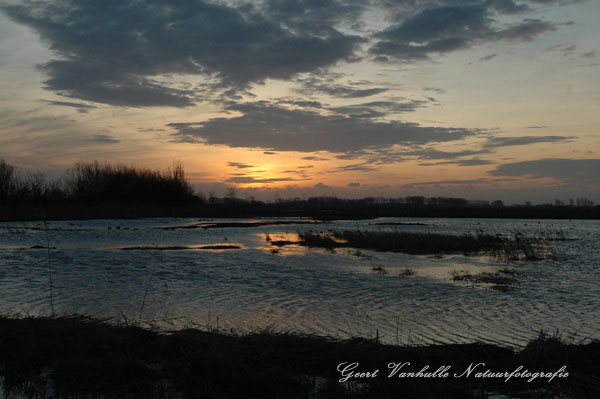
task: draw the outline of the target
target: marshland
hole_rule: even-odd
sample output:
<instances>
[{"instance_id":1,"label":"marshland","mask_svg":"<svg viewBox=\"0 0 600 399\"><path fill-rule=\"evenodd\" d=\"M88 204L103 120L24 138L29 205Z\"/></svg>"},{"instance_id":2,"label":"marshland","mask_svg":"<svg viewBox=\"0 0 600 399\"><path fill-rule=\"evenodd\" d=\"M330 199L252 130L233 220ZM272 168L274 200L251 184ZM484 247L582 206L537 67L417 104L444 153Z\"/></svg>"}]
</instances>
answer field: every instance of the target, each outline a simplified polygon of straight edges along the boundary
<instances>
[{"instance_id":1,"label":"marshland","mask_svg":"<svg viewBox=\"0 0 600 399\"><path fill-rule=\"evenodd\" d=\"M408 202L367 202L320 199L267 204L230 198L212 201L193 196L178 166L163 172L95 164L77 165L59 186L15 178L3 194L2 210L9 216L0 225L0 302L2 333L0 345L5 388L17 395L68 395L122 397L170 397L171 388L184 397L240 397L240 390L230 390L231 381L238 381L259 397L280 397L296 389L300 397L396 397L409 391L426 398L447 391L458 397L527 391L529 396L572 394L582 398L597 389L597 343L600 338L600 297L596 247L600 239L600 221L538 218L508 219L520 207L438 207L440 199L430 199L426 207ZM578 370L576 382L523 386L503 385L452 384L426 388L413 381L410 389L382 382L348 387L334 383L336 359L356 353L366 363L394 361L386 353L445 362L492 361L504 368L521 361L540 367L548 365L547 356L561 354L554 359ZM151 202L104 195L132 184L140 178L160 191L173 184L177 198L158 198ZM370 218L354 220L335 218L365 204ZM451 217L417 217L403 213L441 210L452 213ZM461 212L499 212L494 218L460 218ZM107 374L87 391L76 384L93 379L94 373ZM220 218L222 213L243 214L255 209L254 217ZM281 386L268 383L272 372L287 382ZM182 365L173 356L189 351L191 357ZM561 338L538 337L541 332L558 333ZM597 212L597 208L580 208L569 212ZM29 208L38 210L28 218L21 217ZM74 219L52 220L69 213ZM292 202L301 212L285 207ZM153 191L138 190L151 198Z\"/></svg>"},{"instance_id":2,"label":"marshland","mask_svg":"<svg viewBox=\"0 0 600 399\"><path fill-rule=\"evenodd\" d=\"M600 227L597 221L424 218L387 218L316 223L308 219L196 219L165 218L0 223L1 284L0 310L28 315L50 315L49 265L52 270L52 299L56 313L76 313L104 317L119 317L165 328L180 328L192 322L204 325L219 318L219 326L229 331L244 332L272 325L283 330L345 338L360 336L392 344L464 343L478 341L509 346L523 345L541 330L573 334L581 338L598 339L600 312L596 244L600 239ZM414 251L420 240L454 246L443 249ZM319 236L329 245L308 246L301 238ZM473 247L474 243L491 241L491 248ZM409 225L382 225L382 223L413 222ZM395 248L394 238L409 249ZM373 247L373 237L380 247ZM191 225L196 228L176 228Z\"/></svg>"}]
</instances>

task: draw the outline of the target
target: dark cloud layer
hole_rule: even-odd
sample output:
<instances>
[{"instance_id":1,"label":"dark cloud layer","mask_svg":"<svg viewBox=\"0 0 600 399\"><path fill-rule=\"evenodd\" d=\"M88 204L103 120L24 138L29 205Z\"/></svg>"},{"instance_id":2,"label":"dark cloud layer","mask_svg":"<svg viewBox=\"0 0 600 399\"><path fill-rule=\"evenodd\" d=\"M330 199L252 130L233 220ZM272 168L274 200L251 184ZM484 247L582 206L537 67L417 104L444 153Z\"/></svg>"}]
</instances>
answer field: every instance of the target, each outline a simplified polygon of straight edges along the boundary
<instances>
[{"instance_id":1,"label":"dark cloud layer","mask_svg":"<svg viewBox=\"0 0 600 399\"><path fill-rule=\"evenodd\" d=\"M208 144L218 144L237 147L259 148L280 151L293 151L310 152L314 151L349 152L367 148L388 147L396 144L409 145L419 145L436 142L446 142L463 139L478 134L475 130L456 128L426 127L415 124L396 121L386 122L377 122L364 118L354 118L336 115L322 115L311 110L291 110L263 102L229 105L227 110L242 112L242 116L230 118L214 118L202 123L181 123L168 125L177 130L173 135L178 140L194 140Z\"/></svg>"},{"instance_id":2,"label":"dark cloud layer","mask_svg":"<svg viewBox=\"0 0 600 399\"><path fill-rule=\"evenodd\" d=\"M71 0L39 1L25 0L19 4L3 5L2 9L12 20L32 27L60 58L44 64L40 68L50 77L45 87L67 96L114 105L137 106L151 106L166 105L180 107L191 105L194 100L193 92L167 86L152 79L156 76L167 74L199 74L216 78L221 85L242 88L253 82L260 82L268 78L287 79L301 72L310 72L353 56L354 49L364 39L341 33L330 27L326 29L310 30L310 24L316 25L318 20L294 21L293 15L300 12L282 6L277 15L284 13L288 16L282 22L269 18L269 14L261 13L250 6L235 8L202 0L193 1L109 0L100 2L93 0ZM343 7L335 8L336 2L328 2L330 14L337 8L338 17L350 11ZM285 29L281 24L286 22L295 29ZM307 2L304 8L319 9L318 5L309 7ZM276 2L270 2L272 12ZM330 15L328 20L334 20L336 16Z\"/></svg>"},{"instance_id":3,"label":"dark cloud layer","mask_svg":"<svg viewBox=\"0 0 600 399\"><path fill-rule=\"evenodd\" d=\"M448 0L373 1L343 0L265 0L261 2L152 0L24 0L11 3L3 2L0 8L11 20L32 27L57 56L39 67L48 77L44 87L64 96L110 105L138 107L164 106L185 107L212 96L220 89L221 97L240 101L250 84L263 82L267 79L291 79L302 73L313 74L299 83L304 86L299 90L305 95L324 94L340 98L363 98L387 92L389 87L353 86L316 78L341 61L353 62L360 59L362 46L376 40L368 52L381 60L397 59L406 62L431 58L432 54L449 52L493 41L530 41L541 34L558 29L558 24L539 19L525 18L511 25L499 24L500 17L529 13L541 5L551 6L573 4L578 0L472 0L460 2ZM383 6L396 9L391 25L379 32L351 34L337 26L359 26L365 8ZM206 83L197 87L190 85L176 86L166 83L174 75L201 75Z\"/></svg>"},{"instance_id":4,"label":"dark cloud layer","mask_svg":"<svg viewBox=\"0 0 600 399\"><path fill-rule=\"evenodd\" d=\"M352 23L357 21L357 19L362 13L367 2L360 0L265 0L263 10L272 20L280 21L283 26L293 31L315 33L321 35L327 35L335 32L333 26L344 21Z\"/></svg>"},{"instance_id":5,"label":"dark cloud layer","mask_svg":"<svg viewBox=\"0 0 600 399\"><path fill-rule=\"evenodd\" d=\"M430 59L431 54L440 53L445 53L468 48L481 43L501 41L529 41L546 32L557 30L557 24L538 19L525 19L518 23L508 26L500 26L495 19L495 13L514 14L527 11L527 9L509 1L471 1L469 2L448 2L442 5L437 5L430 2L426 2L429 6L412 15L400 14L396 23L374 36L379 40L369 51L379 60L397 59L405 62L410 61Z\"/></svg>"},{"instance_id":6,"label":"dark cloud layer","mask_svg":"<svg viewBox=\"0 0 600 399\"><path fill-rule=\"evenodd\" d=\"M529 0L530 2L535 3L547 5L554 5L563 6L573 4L581 3L587 0Z\"/></svg>"},{"instance_id":7,"label":"dark cloud layer","mask_svg":"<svg viewBox=\"0 0 600 399\"><path fill-rule=\"evenodd\" d=\"M559 136L522 136L520 137L492 137L487 140L483 145L484 148L493 148L511 146L515 146L532 144L547 143L553 143L568 142L573 141L577 137Z\"/></svg>"},{"instance_id":8,"label":"dark cloud layer","mask_svg":"<svg viewBox=\"0 0 600 399\"><path fill-rule=\"evenodd\" d=\"M425 160L429 161L442 160L447 160L449 161L431 162L420 164L423 166L445 164L465 163L463 166L471 166L467 164L474 161L459 159L464 157L490 153L492 151L488 149L453 151L440 151L427 146L413 146L410 148L384 148L364 149L352 151L336 156L337 159L348 160L363 159L377 164L394 163L412 160ZM476 158L478 163L483 161Z\"/></svg>"},{"instance_id":9,"label":"dark cloud layer","mask_svg":"<svg viewBox=\"0 0 600 399\"><path fill-rule=\"evenodd\" d=\"M600 170L600 159L571 159L551 158L546 159L509 163L500 165L494 170L490 172L491 175L498 176L541 178L552 178L560 180L566 183L585 185L600 186L600 181L598 178L598 170Z\"/></svg>"},{"instance_id":10,"label":"dark cloud layer","mask_svg":"<svg viewBox=\"0 0 600 399\"><path fill-rule=\"evenodd\" d=\"M519 14L527 12L531 10L529 6L525 4L518 4L513 0L489 0L488 3L491 8L501 13L508 14Z\"/></svg>"}]
</instances>

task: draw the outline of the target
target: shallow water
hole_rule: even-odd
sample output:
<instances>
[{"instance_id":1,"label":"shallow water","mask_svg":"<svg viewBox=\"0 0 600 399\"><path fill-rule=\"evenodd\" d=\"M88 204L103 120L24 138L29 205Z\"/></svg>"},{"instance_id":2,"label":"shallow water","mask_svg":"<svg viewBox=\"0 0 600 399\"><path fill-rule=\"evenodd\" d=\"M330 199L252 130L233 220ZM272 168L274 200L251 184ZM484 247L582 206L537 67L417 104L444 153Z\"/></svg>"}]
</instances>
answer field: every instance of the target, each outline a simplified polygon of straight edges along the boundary
<instances>
[{"instance_id":1,"label":"shallow water","mask_svg":"<svg viewBox=\"0 0 600 399\"><path fill-rule=\"evenodd\" d=\"M600 221L587 221L466 219L382 218L374 220L333 222L324 224L295 224L246 227L159 229L163 227L179 227L201 222L247 222L259 219L163 219L107 220L49 222L46 228L41 222L0 223L0 311L34 315L51 313L50 303L49 260L52 271L53 302L57 313L86 313L94 316L120 318L170 329L192 326L242 332L265 328L313 333L344 338L356 336L377 337L386 343L415 344L482 341L512 346L524 344L543 330L579 341L588 338L600 339L600 294L597 244L600 240ZM297 232L339 230L343 229L418 231L462 234L477 232L511 234L516 232L564 236L575 240L556 241L558 260L504 264L484 257L449 256L437 257L339 249L333 253L296 246L273 247L266 238L294 240ZM518 282L507 291L500 291L489 285L454 282L451 272L477 273L494 271L507 267L519 270ZM235 246L239 249L210 249L215 245ZM413 276L398 276L405 268L414 271ZM395 222L425 224L403 225L380 225ZM382 274L372 269L380 267L388 273ZM48 241L51 249L30 247L46 246ZM122 251L123 247L144 247Z\"/></svg>"}]
</instances>

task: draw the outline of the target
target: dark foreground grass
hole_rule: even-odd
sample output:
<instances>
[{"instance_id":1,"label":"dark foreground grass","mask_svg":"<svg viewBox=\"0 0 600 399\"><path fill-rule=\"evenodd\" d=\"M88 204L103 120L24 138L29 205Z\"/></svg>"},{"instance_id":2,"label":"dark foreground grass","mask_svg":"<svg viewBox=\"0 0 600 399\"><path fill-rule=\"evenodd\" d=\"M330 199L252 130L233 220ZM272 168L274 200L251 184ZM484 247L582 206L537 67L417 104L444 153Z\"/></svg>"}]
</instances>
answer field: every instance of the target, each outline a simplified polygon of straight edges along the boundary
<instances>
[{"instance_id":1,"label":"dark foreground grass","mask_svg":"<svg viewBox=\"0 0 600 399\"><path fill-rule=\"evenodd\" d=\"M488 254L503 260L512 261L524 259L529 260L539 260L552 259L556 257L556 251L552 241L542 236L526 236L520 233L516 233L512 236L481 234L465 234L461 235L434 233L406 232L394 231L390 232L378 231L336 231L331 233L299 232L300 244L311 247L332 248L346 247L413 254L450 254L461 253L467 255Z\"/></svg>"},{"instance_id":2,"label":"dark foreground grass","mask_svg":"<svg viewBox=\"0 0 600 399\"><path fill-rule=\"evenodd\" d=\"M82 316L47 318L21 318L0 316L0 368L6 397L49 398L382 398L484 398L493 392L516 397L554 397L597 398L600 393L600 342L568 344L559 339L542 335L518 352L489 344L436 345L419 347L384 346L372 340L358 339L344 341L321 337L265 331L241 336L188 329L166 334L131 326L116 325ZM555 372L565 365L568 377L554 379L551 383L541 377L529 383L520 377L507 381L495 378L453 378L454 373L463 373L469 365L485 362L481 370L512 371L521 366L531 371ZM430 373L444 365L451 366L449 378L387 378L389 362L411 362L404 371L418 371L428 364ZM361 371L381 370L375 378L353 379L346 383L339 383L341 376L337 369L341 362L359 362Z\"/></svg>"}]
</instances>

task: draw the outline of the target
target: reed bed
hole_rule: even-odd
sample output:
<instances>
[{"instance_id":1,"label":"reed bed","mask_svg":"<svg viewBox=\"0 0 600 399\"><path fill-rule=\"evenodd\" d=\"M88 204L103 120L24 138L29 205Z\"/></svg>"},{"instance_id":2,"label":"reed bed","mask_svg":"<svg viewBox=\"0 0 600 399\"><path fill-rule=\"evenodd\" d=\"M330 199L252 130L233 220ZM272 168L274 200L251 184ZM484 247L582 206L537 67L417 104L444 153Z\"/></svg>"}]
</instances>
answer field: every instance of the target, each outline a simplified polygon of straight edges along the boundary
<instances>
[{"instance_id":1,"label":"reed bed","mask_svg":"<svg viewBox=\"0 0 600 399\"><path fill-rule=\"evenodd\" d=\"M423 255L441 254L490 255L502 260L511 261L526 260L531 261L555 259L557 254L553 241L542 235L527 236L517 231L512 236L502 235L493 235L480 233L459 235L451 234L391 231L335 231L327 233L305 232L299 233L299 244L307 246L333 249L346 247L379 251L394 252Z\"/></svg>"}]
</instances>

